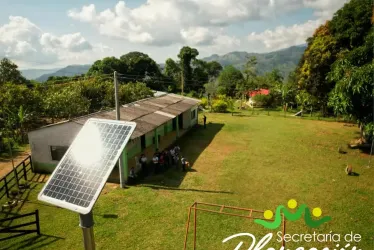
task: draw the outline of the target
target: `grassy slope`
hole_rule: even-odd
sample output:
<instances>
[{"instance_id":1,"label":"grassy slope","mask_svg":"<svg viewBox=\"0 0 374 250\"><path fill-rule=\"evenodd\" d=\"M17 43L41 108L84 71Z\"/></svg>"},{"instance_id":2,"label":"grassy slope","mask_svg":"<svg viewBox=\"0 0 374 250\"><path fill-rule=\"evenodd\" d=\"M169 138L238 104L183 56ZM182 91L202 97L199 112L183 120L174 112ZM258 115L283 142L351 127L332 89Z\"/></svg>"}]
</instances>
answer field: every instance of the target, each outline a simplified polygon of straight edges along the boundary
<instances>
[{"instance_id":1,"label":"grassy slope","mask_svg":"<svg viewBox=\"0 0 374 250\"><path fill-rule=\"evenodd\" d=\"M199 129L191 133L180 145L184 154L194 163L193 167L196 171L183 176L180 172L170 171L163 177L154 177L140 186L122 190L113 185L106 187L94 209L96 245L98 249L182 249L188 208L195 201L223 204L264 210L269 209L273 210L280 204L286 204L289 199L294 198L300 203L306 203L310 208L321 207L324 215L331 215L333 220L314 231L321 233L331 232L345 234L351 231L362 234L363 239L358 246L362 249L372 249L374 230L372 226L374 222L373 193L372 177L374 173L374 168L367 169L368 158L357 151L349 151L347 155L339 155L336 149L358 135L357 128L344 127L342 123L315 121L268 116L250 117L238 117L227 114L207 114L209 124L207 130ZM23 213L38 208L40 212L42 233L46 235L39 238L26 236L6 242L0 248L23 245L25 249L36 247L59 249L82 249L82 237L77 214L61 209L41 204L36 200L36 196L42 185L38 184L28 198L32 202L26 202L20 212ZM240 239L222 245L221 241L232 234L246 232L256 234L258 240L267 232L258 225L244 219L200 213L198 217L198 249L233 249ZM300 221L287 223L287 233L314 233ZM348 160L360 177L349 177L344 174L344 167ZM314 246L320 248L326 244L307 243L299 244L289 243L286 248L294 249L298 246ZM275 239L271 245L279 247ZM331 249L336 245L328 244ZM28 239L34 240L21 242Z\"/></svg>"}]
</instances>

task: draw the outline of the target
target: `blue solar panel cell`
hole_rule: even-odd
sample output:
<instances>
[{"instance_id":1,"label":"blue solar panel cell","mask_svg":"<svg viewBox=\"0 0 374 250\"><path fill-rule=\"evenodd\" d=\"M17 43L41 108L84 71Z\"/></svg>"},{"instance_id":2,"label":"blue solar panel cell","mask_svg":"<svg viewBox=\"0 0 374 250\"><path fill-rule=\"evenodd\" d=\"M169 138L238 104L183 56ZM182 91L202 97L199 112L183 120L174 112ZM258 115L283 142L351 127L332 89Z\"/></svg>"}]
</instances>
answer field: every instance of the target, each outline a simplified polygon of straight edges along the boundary
<instances>
[{"instance_id":1,"label":"blue solar panel cell","mask_svg":"<svg viewBox=\"0 0 374 250\"><path fill-rule=\"evenodd\" d=\"M135 128L136 124L132 122L128 122L96 119L91 118L87 121L73 142L56 168L51 177L42 190L39 195L39 199L65 208L85 214L89 212L95 202L126 144Z\"/></svg>"}]
</instances>

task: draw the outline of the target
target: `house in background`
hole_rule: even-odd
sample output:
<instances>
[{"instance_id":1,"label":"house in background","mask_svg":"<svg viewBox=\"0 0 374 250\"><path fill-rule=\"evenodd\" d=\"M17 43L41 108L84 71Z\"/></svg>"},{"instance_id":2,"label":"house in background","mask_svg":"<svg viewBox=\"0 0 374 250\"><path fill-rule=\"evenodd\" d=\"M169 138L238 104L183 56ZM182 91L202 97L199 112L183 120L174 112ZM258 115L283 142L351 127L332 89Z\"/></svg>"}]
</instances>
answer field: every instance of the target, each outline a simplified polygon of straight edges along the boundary
<instances>
[{"instance_id":1,"label":"house in background","mask_svg":"<svg viewBox=\"0 0 374 250\"><path fill-rule=\"evenodd\" d=\"M121 106L120 109L120 118L124 121L132 121L137 124L133 134L122 154L125 175L127 179L131 167L137 168L136 160L139 159L140 153L145 153L150 160L156 149L161 150L171 145L191 128L198 123L198 108L199 100L173 94L161 93L159 92L153 97L145 99ZM30 132L28 134L32 158L33 162L34 172L45 173L51 173L57 165L84 124L90 118L94 118L116 120L116 114L115 109L111 111L103 111L46 126ZM109 180L113 182L119 182L118 168L114 168Z\"/></svg>"},{"instance_id":2,"label":"house in background","mask_svg":"<svg viewBox=\"0 0 374 250\"><path fill-rule=\"evenodd\" d=\"M258 89L260 90L251 91L247 93L247 95L249 98L248 102L247 103L248 106L253 107L255 103L256 102L252 99L257 95L269 95L270 91L267 89Z\"/></svg>"}]
</instances>

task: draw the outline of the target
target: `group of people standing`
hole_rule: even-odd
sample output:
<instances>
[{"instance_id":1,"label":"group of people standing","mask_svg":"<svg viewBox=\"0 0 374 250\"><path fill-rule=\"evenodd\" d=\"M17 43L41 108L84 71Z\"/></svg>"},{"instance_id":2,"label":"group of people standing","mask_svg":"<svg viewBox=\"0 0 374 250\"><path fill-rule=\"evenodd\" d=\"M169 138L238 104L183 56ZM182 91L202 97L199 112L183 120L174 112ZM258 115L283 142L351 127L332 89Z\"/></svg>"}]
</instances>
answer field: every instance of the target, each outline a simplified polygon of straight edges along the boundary
<instances>
[{"instance_id":1,"label":"group of people standing","mask_svg":"<svg viewBox=\"0 0 374 250\"><path fill-rule=\"evenodd\" d=\"M163 173L168 169L172 167L178 169L182 168L182 171L186 171L189 164L185 157L181 156L181 152L180 148L177 144L176 146L166 149L160 152L157 148L151 160L151 164L150 165L147 158L144 153L139 157L140 173L141 177L146 177L150 175ZM135 173L135 169L133 167L130 171L130 178L134 178L137 177Z\"/></svg>"}]
</instances>

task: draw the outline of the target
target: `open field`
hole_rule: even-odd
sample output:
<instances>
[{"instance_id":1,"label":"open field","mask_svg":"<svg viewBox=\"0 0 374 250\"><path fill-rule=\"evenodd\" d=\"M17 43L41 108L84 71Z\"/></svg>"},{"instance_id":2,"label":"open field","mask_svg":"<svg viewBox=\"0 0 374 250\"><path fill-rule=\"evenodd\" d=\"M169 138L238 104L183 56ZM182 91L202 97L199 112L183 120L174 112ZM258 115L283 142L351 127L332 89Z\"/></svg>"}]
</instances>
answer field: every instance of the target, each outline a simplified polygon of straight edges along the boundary
<instances>
[{"instance_id":1,"label":"open field","mask_svg":"<svg viewBox=\"0 0 374 250\"><path fill-rule=\"evenodd\" d=\"M274 210L279 205L286 205L289 199L295 199L301 204L307 204L309 208L320 207L325 215L331 216L332 220L316 229L309 229L302 219L294 222L288 222L286 230L288 234L316 233L327 234L331 232L344 235L352 231L362 236L362 241L352 244L363 250L374 249L374 188L373 184L374 168L366 168L369 160L368 155L358 150L347 150L347 155L338 154L338 147L357 137L359 132L356 127L348 127L341 123L307 120L277 116L268 116L240 117L229 114L207 114L208 123L207 130L200 127L193 130L180 141L181 152L193 163L193 171L184 174L180 171L170 170L162 176L155 176L146 180L142 184L123 190L112 184L106 186L93 210L95 222L95 236L97 249L183 249L183 245L188 209L195 201L222 204L264 210ZM24 194L25 202L10 212L23 214L39 208L42 237L30 235L0 243L0 249L82 249L82 235L77 214L39 202L36 197L43 184L34 182L30 192ZM234 249L239 242L239 238L223 245L222 240L233 234L247 232L257 236L257 241L268 232L278 232L265 229L249 220L199 212L197 228L197 249ZM321 248L327 245L331 249L337 248L335 243L290 243L286 245L288 249L294 249L300 246ZM359 176L347 176L344 171L347 161ZM275 236L265 249L271 246L279 250L280 244ZM241 249L248 249L250 241L246 240ZM11 215L1 213L0 219ZM193 246L189 240L189 250Z\"/></svg>"}]
</instances>

